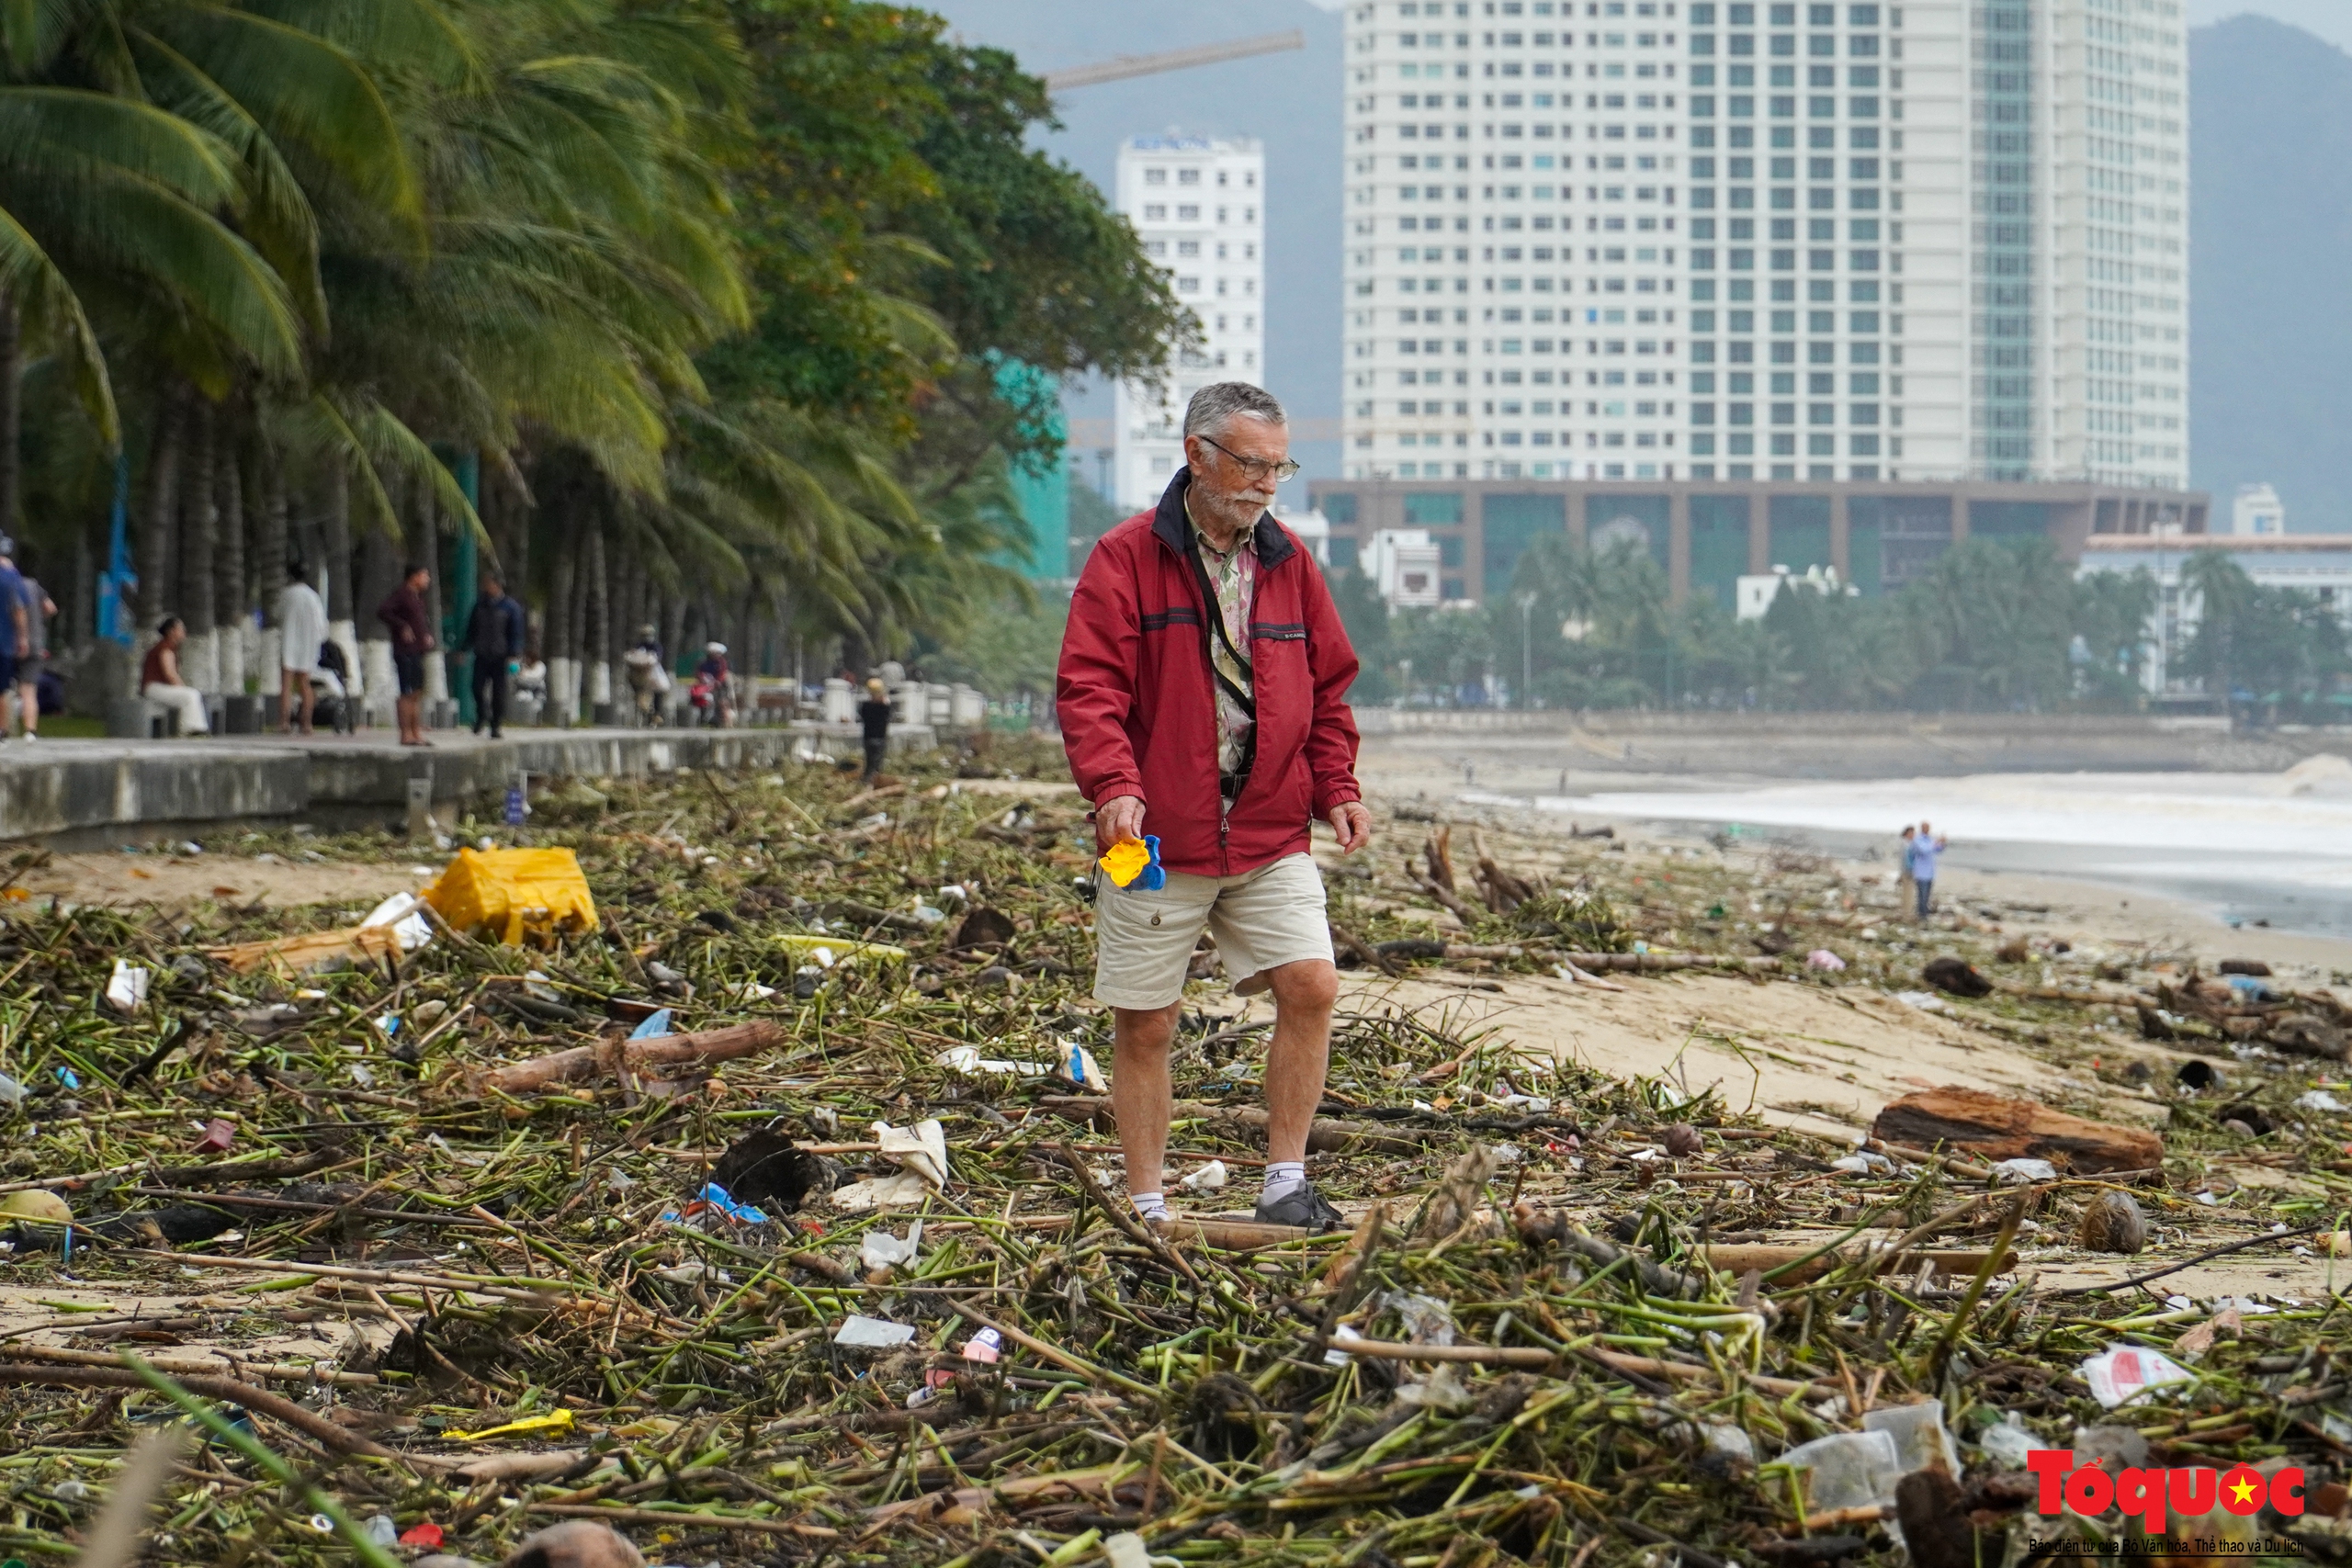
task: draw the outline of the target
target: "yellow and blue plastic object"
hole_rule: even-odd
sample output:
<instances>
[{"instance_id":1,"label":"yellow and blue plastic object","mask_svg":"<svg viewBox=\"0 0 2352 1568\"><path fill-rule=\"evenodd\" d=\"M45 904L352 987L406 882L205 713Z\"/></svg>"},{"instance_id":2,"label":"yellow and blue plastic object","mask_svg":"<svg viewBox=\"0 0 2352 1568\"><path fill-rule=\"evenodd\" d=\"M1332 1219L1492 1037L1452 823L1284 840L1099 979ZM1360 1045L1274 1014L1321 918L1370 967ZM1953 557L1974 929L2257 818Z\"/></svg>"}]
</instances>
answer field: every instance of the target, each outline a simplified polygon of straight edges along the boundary
<instances>
[{"instance_id":1,"label":"yellow and blue plastic object","mask_svg":"<svg viewBox=\"0 0 2352 1568\"><path fill-rule=\"evenodd\" d=\"M1101 857L1099 863L1117 886L1131 890L1158 891L1164 888L1166 874L1160 860L1160 840L1155 835L1146 835L1140 840L1129 840L1119 842Z\"/></svg>"}]
</instances>

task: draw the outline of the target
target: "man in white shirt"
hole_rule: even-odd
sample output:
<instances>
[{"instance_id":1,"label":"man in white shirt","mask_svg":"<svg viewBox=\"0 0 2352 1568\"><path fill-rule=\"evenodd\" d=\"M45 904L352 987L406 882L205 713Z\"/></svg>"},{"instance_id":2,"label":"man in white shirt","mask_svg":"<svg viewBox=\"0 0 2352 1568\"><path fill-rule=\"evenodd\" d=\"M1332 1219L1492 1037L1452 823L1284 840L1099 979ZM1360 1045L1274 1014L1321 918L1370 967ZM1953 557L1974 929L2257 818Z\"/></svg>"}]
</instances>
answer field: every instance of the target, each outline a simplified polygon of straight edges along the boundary
<instances>
[{"instance_id":1,"label":"man in white shirt","mask_svg":"<svg viewBox=\"0 0 2352 1568\"><path fill-rule=\"evenodd\" d=\"M312 672L317 666L321 646L328 637L325 608L316 590L303 578L300 562L289 560L287 566L288 581L278 595L275 615L281 631L281 709L286 731L311 735L313 724Z\"/></svg>"}]
</instances>

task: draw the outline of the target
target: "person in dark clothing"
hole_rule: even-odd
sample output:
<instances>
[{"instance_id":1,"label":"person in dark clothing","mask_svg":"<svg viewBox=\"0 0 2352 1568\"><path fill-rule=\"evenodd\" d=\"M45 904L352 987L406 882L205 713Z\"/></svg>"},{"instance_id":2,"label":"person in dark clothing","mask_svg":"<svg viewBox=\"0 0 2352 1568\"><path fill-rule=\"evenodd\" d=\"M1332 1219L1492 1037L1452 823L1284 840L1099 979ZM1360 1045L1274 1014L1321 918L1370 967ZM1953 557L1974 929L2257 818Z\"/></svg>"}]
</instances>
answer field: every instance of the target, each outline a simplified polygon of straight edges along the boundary
<instances>
[{"instance_id":1,"label":"person in dark clothing","mask_svg":"<svg viewBox=\"0 0 2352 1568\"><path fill-rule=\"evenodd\" d=\"M379 604L377 615L391 634L392 651L399 689L397 710L401 745L429 746L422 732L421 706L424 684L424 657L435 645L422 592L430 583L430 574L424 567L412 564L406 569L401 584Z\"/></svg>"},{"instance_id":2,"label":"person in dark clothing","mask_svg":"<svg viewBox=\"0 0 2352 1568\"><path fill-rule=\"evenodd\" d=\"M871 788L880 776L887 751L892 708L884 682L877 677L867 680L865 698L858 705L858 716L861 726L865 767L864 783Z\"/></svg>"},{"instance_id":3,"label":"person in dark clothing","mask_svg":"<svg viewBox=\"0 0 2352 1568\"><path fill-rule=\"evenodd\" d=\"M520 603L505 593L501 578L486 573L468 624L466 649L472 657L470 684L475 711L473 732L479 736L487 723L492 739L502 739L509 677L525 642L525 615Z\"/></svg>"}]
</instances>

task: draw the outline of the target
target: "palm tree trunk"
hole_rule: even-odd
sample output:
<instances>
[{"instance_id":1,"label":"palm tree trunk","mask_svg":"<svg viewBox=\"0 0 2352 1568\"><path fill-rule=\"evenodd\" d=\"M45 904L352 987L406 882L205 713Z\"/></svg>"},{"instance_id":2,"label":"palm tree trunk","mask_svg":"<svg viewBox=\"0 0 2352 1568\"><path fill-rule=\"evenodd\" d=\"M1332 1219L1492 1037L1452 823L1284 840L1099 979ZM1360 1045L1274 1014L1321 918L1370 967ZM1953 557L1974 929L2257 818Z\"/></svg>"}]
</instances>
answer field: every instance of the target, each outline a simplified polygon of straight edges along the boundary
<instances>
[{"instance_id":1,"label":"palm tree trunk","mask_svg":"<svg viewBox=\"0 0 2352 1568\"><path fill-rule=\"evenodd\" d=\"M251 593L247 579L246 517L241 443L232 436L221 441L216 468L216 491L219 517L215 561L215 603L220 649L219 664L220 690L233 694L244 692L246 680L246 637L250 623Z\"/></svg>"},{"instance_id":2,"label":"palm tree trunk","mask_svg":"<svg viewBox=\"0 0 2352 1568\"><path fill-rule=\"evenodd\" d=\"M585 654L592 719L595 705L610 708L615 700L612 675L612 597L605 535L605 521L601 515L588 543Z\"/></svg>"},{"instance_id":3,"label":"palm tree trunk","mask_svg":"<svg viewBox=\"0 0 2352 1568\"><path fill-rule=\"evenodd\" d=\"M198 400L193 412L187 482L182 486L180 604L188 636L180 654L181 676L187 684L209 693L219 689L216 627L215 561L219 520L216 492L219 412L209 401Z\"/></svg>"},{"instance_id":4,"label":"palm tree trunk","mask_svg":"<svg viewBox=\"0 0 2352 1568\"><path fill-rule=\"evenodd\" d=\"M274 608L277 588L285 581L285 568L291 558L302 552L290 547L288 502L282 462L265 440L257 442L255 449L256 475L261 491L261 502L255 520L254 550L249 576L256 586L258 604L266 610ZM304 555L306 570L315 574L318 561L315 556Z\"/></svg>"},{"instance_id":5,"label":"palm tree trunk","mask_svg":"<svg viewBox=\"0 0 2352 1568\"><path fill-rule=\"evenodd\" d=\"M21 412L20 390L21 350L21 315L12 298L0 290L0 534L12 537L18 532L21 500Z\"/></svg>"},{"instance_id":6,"label":"palm tree trunk","mask_svg":"<svg viewBox=\"0 0 2352 1568\"><path fill-rule=\"evenodd\" d=\"M138 554L137 618L143 623L142 638L151 634L175 596L168 580L173 562L179 479L188 421L187 390L175 383L160 396L155 432L147 467L148 490Z\"/></svg>"}]
</instances>

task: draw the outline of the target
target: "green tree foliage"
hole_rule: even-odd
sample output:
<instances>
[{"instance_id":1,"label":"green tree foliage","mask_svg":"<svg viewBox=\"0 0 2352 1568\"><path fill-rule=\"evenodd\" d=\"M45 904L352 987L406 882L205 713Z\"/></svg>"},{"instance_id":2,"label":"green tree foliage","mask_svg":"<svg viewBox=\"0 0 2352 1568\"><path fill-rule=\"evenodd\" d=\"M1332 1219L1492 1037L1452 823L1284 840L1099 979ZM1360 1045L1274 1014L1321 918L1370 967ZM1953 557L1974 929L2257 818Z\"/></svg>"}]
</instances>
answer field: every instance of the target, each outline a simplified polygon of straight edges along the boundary
<instances>
[{"instance_id":1,"label":"green tree foliage","mask_svg":"<svg viewBox=\"0 0 2352 1568\"><path fill-rule=\"evenodd\" d=\"M141 492L143 617L174 607L222 560L222 614L236 617L270 585L291 517L315 537L385 535L379 565L462 529L518 561L559 651L608 658L628 622L692 600L817 641L844 634L860 654L902 650L1026 602L1006 560L1023 536L1007 478L1042 456L1057 378L1074 372L1150 376L1191 326L1128 229L1077 174L1026 145L1051 111L1042 85L1002 52L964 47L929 13L863 0L32 0L0 6L0 531L19 520L17 456L29 448L48 544L101 528L115 446L126 450ZM451 474L457 454L476 456L486 483L481 516Z\"/></svg>"},{"instance_id":2,"label":"green tree foliage","mask_svg":"<svg viewBox=\"0 0 2352 1568\"><path fill-rule=\"evenodd\" d=\"M1556 538L1538 541L1521 557L1510 592L1481 608L1385 614L1369 583L1344 573L1334 589L1366 665L1358 700L1374 690L1414 702L1454 703L1490 676L1520 701L1555 706L1681 706L1867 710L2130 708L2138 705L2156 587L2150 574L2074 573L2044 541L1970 541L1945 554L1928 572L1894 595L1864 597L1799 578L1782 585L1763 618L1741 622L1709 598L1670 606L1665 572L1637 542L1596 551ZM2256 588L2222 557L2201 557L2191 570L2222 614L2207 619L2190 650L2191 668L2213 684L2226 669L2267 701L2302 705L2318 700L2346 662L2342 626L2313 596Z\"/></svg>"},{"instance_id":3,"label":"green tree foliage","mask_svg":"<svg viewBox=\"0 0 2352 1568\"><path fill-rule=\"evenodd\" d=\"M2274 714L2282 708L2301 708L2323 700L2339 676L2352 670L2344 626L2335 608L2312 591L2258 585L2233 561L2219 551L2200 550L2185 564L2181 574L2183 596L2191 600L2198 625L2182 654L2183 671L2203 681L2207 690L2236 705L2253 703Z\"/></svg>"}]
</instances>

